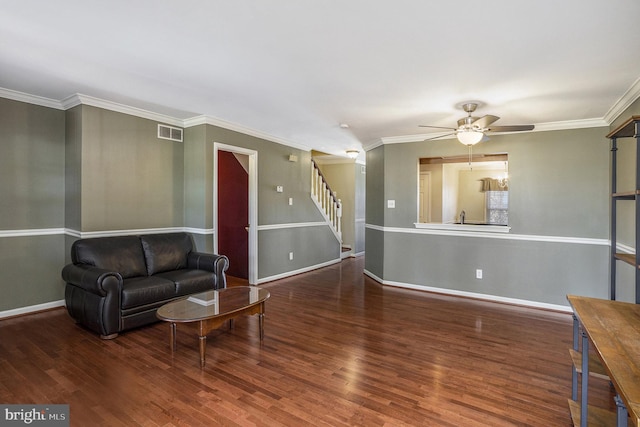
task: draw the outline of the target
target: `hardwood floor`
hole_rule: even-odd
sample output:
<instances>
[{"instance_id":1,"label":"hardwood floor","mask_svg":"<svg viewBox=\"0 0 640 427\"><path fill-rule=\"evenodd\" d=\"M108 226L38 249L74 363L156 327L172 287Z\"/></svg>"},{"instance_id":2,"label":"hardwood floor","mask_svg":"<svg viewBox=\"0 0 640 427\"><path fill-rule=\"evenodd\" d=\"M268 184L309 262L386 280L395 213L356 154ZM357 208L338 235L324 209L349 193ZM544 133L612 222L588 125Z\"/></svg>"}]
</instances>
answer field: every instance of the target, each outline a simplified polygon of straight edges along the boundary
<instances>
[{"instance_id":1,"label":"hardwood floor","mask_svg":"<svg viewBox=\"0 0 640 427\"><path fill-rule=\"evenodd\" d=\"M169 347L169 325L163 322L124 333L114 340L104 341L73 323L64 308L0 321L0 403L70 403L71 426L101 425L186 426L214 425L237 426L515 426L572 426L567 403L571 390L571 371L568 350L572 342L571 315L382 286L362 274L363 258L349 259L329 267L264 285L272 294L266 305L265 340L260 347L257 316L237 318L234 330L216 330L209 335L205 369L199 367L197 335L178 326L178 349L172 356ZM590 379L590 401L611 408L609 385L605 381Z\"/></svg>"}]
</instances>

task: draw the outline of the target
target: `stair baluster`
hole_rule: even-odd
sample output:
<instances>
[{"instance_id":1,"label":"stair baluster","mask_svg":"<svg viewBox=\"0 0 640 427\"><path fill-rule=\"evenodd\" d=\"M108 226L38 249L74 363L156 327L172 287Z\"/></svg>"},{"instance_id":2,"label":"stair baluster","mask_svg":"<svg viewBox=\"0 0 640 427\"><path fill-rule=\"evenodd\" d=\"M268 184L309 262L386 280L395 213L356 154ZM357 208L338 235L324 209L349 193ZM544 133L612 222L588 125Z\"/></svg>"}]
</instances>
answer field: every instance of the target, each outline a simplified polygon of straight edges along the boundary
<instances>
[{"instance_id":1,"label":"stair baluster","mask_svg":"<svg viewBox=\"0 0 640 427\"><path fill-rule=\"evenodd\" d=\"M337 198L335 193L331 189L323 176L316 163L312 159L311 164L311 196L313 200L332 230L339 242L342 243L341 232L341 220L342 212L340 199Z\"/></svg>"}]
</instances>

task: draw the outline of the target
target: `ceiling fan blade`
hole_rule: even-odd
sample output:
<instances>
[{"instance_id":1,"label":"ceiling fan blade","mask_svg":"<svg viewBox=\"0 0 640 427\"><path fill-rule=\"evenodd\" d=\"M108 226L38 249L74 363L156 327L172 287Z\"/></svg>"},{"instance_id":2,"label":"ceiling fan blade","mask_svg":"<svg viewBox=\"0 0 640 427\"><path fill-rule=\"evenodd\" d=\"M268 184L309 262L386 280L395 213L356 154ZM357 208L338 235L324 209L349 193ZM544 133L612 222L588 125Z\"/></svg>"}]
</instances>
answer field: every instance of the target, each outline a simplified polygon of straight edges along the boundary
<instances>
[{"instance_id":1,"label":"ceiling fan blade","mask_svg":"<svg viewBox=\"0 0 640 427\"><path fill-rule=\"evenodd\" d=\"M438 129L456 130L457 130L456 128L446 127L435 126L425 125L419 125L419 127L435 128Z\"/></svg>"},{"instance_id":2,"label":"ceiling fan blade","mask_svg":"<svg viewBox=\"0 0 640 427\"><path fill-rule=\"evenodd\" d=\"M442 138L449 136L455 135L457 133L453 132L455 133L452 133L436 136L429 138L428 138L422 141L427 141L434 140Z\"/></svg>"},{"instance_id":3,"label":"ceiling fan blade","mask_svg":"<svg viewBox=\"0 0 640 427\"><path fill-rule=\"evenodd\" d=\"M480 128L487 128L491 124L498 120L500 117L492 115L486 115L484 116L479 118L473 122L472 121L472 126L476 126Z\"/></svg>"},{"instance_id":4,"label":"ceiling fan blade","mask_svg":"<svg viewBox=\"0 0 640 427\"><path fill-rule=\"evenodd\" d=\"M506 126L494 126L487 129L488 132L509 132L528 131L533 130L535 126L533 125L508 125Z\"/></svg>"}]
</instances>

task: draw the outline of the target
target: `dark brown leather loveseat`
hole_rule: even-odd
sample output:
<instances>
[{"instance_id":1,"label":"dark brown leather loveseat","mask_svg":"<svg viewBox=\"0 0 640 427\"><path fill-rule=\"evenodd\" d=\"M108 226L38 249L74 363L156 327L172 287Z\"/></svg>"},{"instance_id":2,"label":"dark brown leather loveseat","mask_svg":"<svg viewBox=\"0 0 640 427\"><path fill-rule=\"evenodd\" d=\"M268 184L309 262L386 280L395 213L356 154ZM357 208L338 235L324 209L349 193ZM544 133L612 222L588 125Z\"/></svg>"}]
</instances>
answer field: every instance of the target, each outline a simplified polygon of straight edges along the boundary
<instances>
[{"instance_id":1,"label":"dark brown leather loveseat","mask_svg":"<svg viewBox=\"0 0 640 427\"><path fill-rule=\"evenodd\" d=\"M67 312L77 322L98 333L102 339L114 339L119 332L158 321L156 314L157 308L175 298L207 290L225 288L228 262L227 256L195 252L192 237L186 233L166 233L136 236L124 236L81 239L74 242L71 248L71 263L62 269L62 278L66 282L65 297Z\"/></svg>"}]
</instances>

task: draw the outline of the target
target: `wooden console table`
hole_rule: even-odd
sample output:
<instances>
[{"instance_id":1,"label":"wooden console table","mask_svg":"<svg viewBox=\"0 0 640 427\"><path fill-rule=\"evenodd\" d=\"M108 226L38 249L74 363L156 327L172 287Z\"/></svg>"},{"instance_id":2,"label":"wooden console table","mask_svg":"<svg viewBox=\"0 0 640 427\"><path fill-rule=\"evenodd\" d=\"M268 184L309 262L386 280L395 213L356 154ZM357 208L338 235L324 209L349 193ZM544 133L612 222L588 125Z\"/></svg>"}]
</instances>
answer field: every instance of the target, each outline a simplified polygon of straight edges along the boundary
<instances>
[{"instance_id":1,"label":"wooden console table","mask_svg":"<svg viewBox=\"0 0 640 427\"><path fill-rule=\"evenodd\" d=\"M640 304L630 303L569 295L566 297L574 310L574 350L577 350L579 334L582 338L581 361L581 396L579 420L581 426L587 426L591 408L588 407L589 350L591 343L617 393L616 402L618 406L617 426L627 426L629 415L632 426L640 427ZM577 398L577 380L576 367L574 366L573 400ZM571 412L575 422L577 417ZM575 408L576 402L570 401Z\"/></svg>"}]
</instances>

